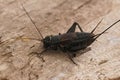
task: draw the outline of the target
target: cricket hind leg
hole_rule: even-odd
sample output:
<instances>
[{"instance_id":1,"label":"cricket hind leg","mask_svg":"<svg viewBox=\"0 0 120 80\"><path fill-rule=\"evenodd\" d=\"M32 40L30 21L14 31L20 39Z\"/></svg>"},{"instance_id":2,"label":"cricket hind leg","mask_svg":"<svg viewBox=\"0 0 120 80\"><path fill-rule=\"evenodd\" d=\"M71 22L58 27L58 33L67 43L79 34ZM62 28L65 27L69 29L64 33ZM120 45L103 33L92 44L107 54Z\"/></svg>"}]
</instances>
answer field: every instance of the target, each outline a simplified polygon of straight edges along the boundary
<instances>
[{"instance_id":1,"label":"cricket hind leg","mask_svg":"<svg viewBox=\"0 0 120 80\"><path fill-rule=\"evenodd\" d=\"M76 65L78 65L73 59L74 56L72 55L69 54L71 53L67 53L68 56L71 61Z\"/></svg>"},{"instance_id":2,"label":"cricket hind leg","mask_svg":"<svg viewBox=\"0 0 120 80\"><path fill-rule=\"evenodd\" d=\"M68 33L75 32L76 27L77 25L79 29L82 33L83 32L82 28L80 26L77 22L74 22L73 24L67 32Z\"/></svg>"},{"instance_id":3,"label":"cricket hind leg","mask_svg":"<svg viewBox=\"0 0 120 80\"><path fill-rule=\"evenodd\" d=\"M72 56L73 58L76 57L76 53L73 53Z\"/></svg>"},{"instance_id":4,"label":"cricket hind leg","mask_svg":"<svg viewBox=\"0 0 120 80\"><path fill-rule=\"evenodd\" d=\"M76 53L72 52L71 54L69 53L67 53L68 56L71 61L76 65L78 65L73 59L75 56L76 58ZM91 50L91 48L89 47L87 48L86 48L82 50L79 51L81 51L79 55L80 55L87 52Z\"/></svg>"}]
</instances>

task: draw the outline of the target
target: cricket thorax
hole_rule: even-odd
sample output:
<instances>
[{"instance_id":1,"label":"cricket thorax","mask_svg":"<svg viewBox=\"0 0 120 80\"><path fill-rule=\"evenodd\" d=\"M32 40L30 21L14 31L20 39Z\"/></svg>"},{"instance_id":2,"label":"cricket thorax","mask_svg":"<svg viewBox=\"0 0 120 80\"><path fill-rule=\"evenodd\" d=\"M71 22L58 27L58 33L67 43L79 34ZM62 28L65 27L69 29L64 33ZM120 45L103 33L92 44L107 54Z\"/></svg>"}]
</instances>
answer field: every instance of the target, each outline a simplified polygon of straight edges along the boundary
<instances>
[{"instance_id":1,"label":"cricket thorax","mask_svg":"<svg viewBox=\"0 0 120 80\"><path fill-rule=\"evenodd\" d=\"M59 42L59 40L58 36L46 36L43 40L43 41L44 48L55 48L57 43Z\"/></svg>"}]
</instances>

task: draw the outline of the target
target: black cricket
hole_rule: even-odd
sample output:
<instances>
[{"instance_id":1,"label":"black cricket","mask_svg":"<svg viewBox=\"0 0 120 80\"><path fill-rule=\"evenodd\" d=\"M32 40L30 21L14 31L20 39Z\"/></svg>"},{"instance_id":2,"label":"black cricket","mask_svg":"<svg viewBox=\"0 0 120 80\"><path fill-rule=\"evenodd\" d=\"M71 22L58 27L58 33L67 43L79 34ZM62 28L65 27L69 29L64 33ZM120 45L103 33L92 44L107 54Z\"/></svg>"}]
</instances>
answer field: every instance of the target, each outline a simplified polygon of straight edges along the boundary
<instances>
[{"instance_id":1,"label":"black cricket","mask_svg":"<svg viewBox=\"0 0 120 80\"><path fill-rule=\"evenodd\" d=\"M98 34L95 34L93 33L98 26L101 22L103 20L101 20L91 32L87 32L83 31L79 24L76 22L75 21L71 27L70 27L66 33L62 34L58 33L60 34L53 36L52 35L48 36L47 35L44 39L37 27L36 25L26 10L23 6L22 4L22 6L23 8L29 18L34 25L35 27L38 31L40 35L41 36L42 36L42 40L38 40L41 41L42 41L44 46L44 50L39 54L41 54L46 51L49 50L57 50L59 49L64 52L67 53L67 54L72 62L75 64L76 64L73 59L75 56L76 58L76 54L72 52L80 51L78 50L83 50L87 48L89 46L99 37L114 25L120 21L120 20L119 20L114 23L109 27L102 32ZM75 32L75 30L77 26L78 26L78 27L80 31L81 32Z\"/></svg>"}]
</instances>

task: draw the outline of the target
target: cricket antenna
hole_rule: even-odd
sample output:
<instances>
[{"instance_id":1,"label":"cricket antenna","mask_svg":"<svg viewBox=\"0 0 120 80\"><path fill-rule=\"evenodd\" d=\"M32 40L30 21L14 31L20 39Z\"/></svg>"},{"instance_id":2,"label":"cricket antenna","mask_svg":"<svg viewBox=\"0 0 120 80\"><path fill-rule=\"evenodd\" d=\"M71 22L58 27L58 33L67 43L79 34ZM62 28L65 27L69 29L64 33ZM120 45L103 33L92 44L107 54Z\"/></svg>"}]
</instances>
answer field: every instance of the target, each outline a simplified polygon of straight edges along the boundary
<instances>
[{"instance_id":1,"label":"cricket antenna","mask_svg":"<svg viewBox=\"0 0 120 80\"><path fill-rule=\"evenodd\" d=\"M26 14L29 18L35 27L39 34L39 37L42 37L43 40L43 37L41 33L37 27L35 23L27 11L23 5L24 4L21 4L23 9L24 10Z\"/></svg>"},{"instance_id":2,"label":"cricket antenna","mask_svg":"<svg viewBox=\"0 0 120 80\"><path fill-rule=\"evenodd\" d=\"M95 40L99 37L109 29L119 22L120 22L120 20L119 20L114 23L109 27L99 34L95 35L95 37L96 35Z\"/></svg>"},{"instance_id":3,"label":"cricket antenna","mask_svg":"<svg viewBox=\"0 0 120 80\"><path fill-rule=\"evenodd\" d=\"M101 22L102 22L103 18L102 18L96 26L91 32L92 34L94 32Z\"/></svg>"}]
</instances>

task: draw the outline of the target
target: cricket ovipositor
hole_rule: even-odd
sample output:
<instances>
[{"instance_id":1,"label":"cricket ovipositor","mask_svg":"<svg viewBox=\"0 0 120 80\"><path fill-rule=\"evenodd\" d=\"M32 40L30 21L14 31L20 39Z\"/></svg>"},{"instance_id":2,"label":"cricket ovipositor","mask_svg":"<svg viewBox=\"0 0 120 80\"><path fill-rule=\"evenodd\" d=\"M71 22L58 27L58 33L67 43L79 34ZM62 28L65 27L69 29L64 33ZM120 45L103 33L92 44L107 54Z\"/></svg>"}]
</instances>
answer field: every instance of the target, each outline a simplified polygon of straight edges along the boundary
<instances>
[{"instance_id":1,"label":"cricket ovipositor","mask_svg":"<svg viewBox=\"0 0 120 80\"><path fill-rule=\"evenodd\" d=\"M74 22L73 24L67 32L63 34L60 34L60 33L57 35L51 36L53 35L48 36L47 35L44 39L41 33L38 29L36 25L26 10L22 4L22 7L29 18L34 25L37 30L42 38L41 40L38 40L44 43L43 44L44 49L41 53L41 54L46 51L49 50L57 50L59 49L64 52L67 53L67 54L72 62L75 64L76 64L73 59L73 57L77 56L76 55L76 54L72 52L74 52L85 49L89 46L99 37L109 29L113 26L120 21L120 20L117 21L110 26L106 29L100 33L99 34L95 34L93 33L101 22L103 20L101 20L91 32L84 32L77 22ZM75 30L78 25L79 30L81 31L79 32L75 32Z\"/></svg>"}]
</instances>

